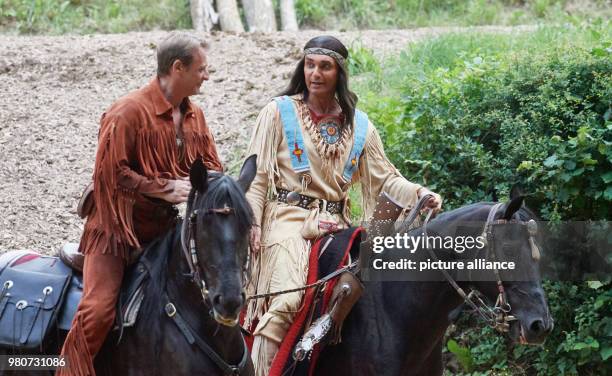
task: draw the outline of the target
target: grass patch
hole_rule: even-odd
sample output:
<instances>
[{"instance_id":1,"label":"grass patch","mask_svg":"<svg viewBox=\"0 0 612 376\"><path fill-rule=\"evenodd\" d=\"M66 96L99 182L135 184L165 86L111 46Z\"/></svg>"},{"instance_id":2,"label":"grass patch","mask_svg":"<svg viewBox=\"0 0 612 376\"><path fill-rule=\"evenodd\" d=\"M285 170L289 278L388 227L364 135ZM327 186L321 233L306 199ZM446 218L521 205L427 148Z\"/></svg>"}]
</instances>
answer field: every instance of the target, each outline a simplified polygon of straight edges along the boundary
<instances>
[{"instance_id":1,"label":"grass patch","mask_svg":"<svg viewBox=\"0 0 612 376\"><path fill-rule=\"evenodd\" d=\"M485 57L489 60L502 61L506 64L511 64L525 58L559 52L563 53L574 48L591 49L600 46L602 40L612 40L612 28L610 22L599 18L592 22L577 22L560 26L541 26L535 32L505 33L489 33L473 32L451 33L407 46L401 53L382 62L369 63L369 66L378 66L377 70L354 69L351 73L356 75L353 88L360 96L362 106L366 107L378 101L379 95L400 97L402 89L409 85L411 81L423 81L437 71L449 71L463 65L468 61ZM374 59L373 52L366 49L356 49L357 55L369 55L368 59ZM358 61L365 59L362 57L357 57Z\"/></svg>"},{"instance_id":2,"label":"grass patch","mask_svg":"<svg viewBox=\"0 0 612 376\"><path fill-rule=\"evenodd\" d=\"M70 0L0 0L0 30L25 34L36 34L40 33L55 34L73 33L77 34L98 33L121 33L131 31L161 29L172 29L191 28L191 22L189 8L189 0L160 0L156 1L148 0Z\"/></svg>"},{"instance_id":3,"label":"grass patch","mask_svg":"<svg viewBox=\"0 0 612 376\"><path fill-rule=\"evenodd\" d=\"M426 0L397 0L393 1L373 0L296 0L296 9L300 24L306 27L343 30L366 28L373 29L442 26L512 25L527 24L546 22L567 22L573 19L585 19L595 15L609 18L612 13L608 3L604 0Z\"/></svg>"}]
</instances>

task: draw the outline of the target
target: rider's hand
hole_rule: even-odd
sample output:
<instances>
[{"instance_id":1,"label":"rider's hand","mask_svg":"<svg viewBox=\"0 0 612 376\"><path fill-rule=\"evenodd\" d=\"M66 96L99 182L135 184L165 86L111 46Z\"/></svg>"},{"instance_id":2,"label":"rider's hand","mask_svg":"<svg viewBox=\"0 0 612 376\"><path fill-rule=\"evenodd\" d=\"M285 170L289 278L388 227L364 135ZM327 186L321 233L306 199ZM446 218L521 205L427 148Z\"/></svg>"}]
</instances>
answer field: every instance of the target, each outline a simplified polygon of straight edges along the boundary
<instances>
[{"instance_id":1,"label":"rider's hand","mask_svg":"<svg viewBox=\"0 0 612 376\"><path fill-rule=\"evenodd\" d=\"M188 180L180 179L178 180L169 180L168 182L171 189L165 192L153 193L148 193L147 196L158 198L173 204L179 204L187 201L191 188L191 184Z\"/></svg>"},{"instance_id":2,"label":"rider's hand","mask_svg":"<svg viewBox=\"0 0 612 376\"><path fill-rule=\"evenodd\" d=\"M433 214L435 214L441 211L442 203L442 199L440 195L431 191L428 189L424 187L422 187L418 192L418 197L419 199L424 196L428 194L430 194L434 197L430 197L425 203L424 208L429 208L433 210Z\"/></svg>"},{"instance_id":3,"label":"rider's hand","mask_svg":"<svg viewBox=\"0 0 612 376\"><path fill-rule=\"evenodd\" d=\"M256 253L260 252L261 245L260 241L261 237L261 229L259 225L254 224L251 228L249 236L249 243L251 250L251 252Z\"/></svg>"}]
</instances>

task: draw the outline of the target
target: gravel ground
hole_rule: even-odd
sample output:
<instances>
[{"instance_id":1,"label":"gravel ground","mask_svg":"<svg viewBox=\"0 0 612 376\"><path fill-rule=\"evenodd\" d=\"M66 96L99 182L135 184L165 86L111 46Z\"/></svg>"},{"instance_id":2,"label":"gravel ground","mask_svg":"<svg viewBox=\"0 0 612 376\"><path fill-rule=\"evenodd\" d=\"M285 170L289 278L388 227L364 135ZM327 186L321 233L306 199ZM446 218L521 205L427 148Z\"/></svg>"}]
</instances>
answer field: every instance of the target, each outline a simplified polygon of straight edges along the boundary
<instances>
[{"instance_id":1,"label":"gravel ground","mask_svg":"<svg viewBox=\"0 0 612 376\"><path fill-rule=\"evenodd\" d=\"M155 44L168 33L157 32L78 36L0 36L0 165L0 252L15 249L32 249L46 253L53 253L66 241L78 241L84 223L76 214L76 206L82 190L91 178L97 141L98 120L103 111L117 98L148 83L155 73ZM206 35L212 46L209 56L211 67L211 80L203 85L203 94L191 98L204 109L209 125L214 132L222 159L230 170L235 169L241 160L258 110L286 85L290 74L300 56L301 47L308 39L322 33L317 31L302 31L297 33L278 32L273 34L251 33L234 34L218 32ZM409 43L443 33L462 30L455 28L427 28L427 29L371 31L332 33L348 44L357 39L383 57L397 53ZM526 28L485 27L476 29L485 32L517 32Z\"/></svg>"}]
</instances>

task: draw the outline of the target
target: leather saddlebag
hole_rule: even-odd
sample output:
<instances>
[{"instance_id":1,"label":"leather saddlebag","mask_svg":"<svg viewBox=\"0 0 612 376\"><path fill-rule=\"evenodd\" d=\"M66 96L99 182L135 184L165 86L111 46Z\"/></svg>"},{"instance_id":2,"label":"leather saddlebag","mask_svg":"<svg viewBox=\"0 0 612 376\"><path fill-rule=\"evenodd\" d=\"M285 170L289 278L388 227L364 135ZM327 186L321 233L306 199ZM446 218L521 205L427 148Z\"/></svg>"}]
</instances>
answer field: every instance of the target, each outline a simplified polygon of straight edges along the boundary
<instances>
[{"instance_id":1,"label":"leather saddlebag","mask_svg":"<svg viewBox=\"0 0 612 376\"><path fill-rule=\"evenodd\" d=\"M5 268L0 275L0 347L22 350L29 350L40 348L45 337L51 328L56 324L57 318L71 275L57 275L12 268Z\"/></svg>"}]
</instances>

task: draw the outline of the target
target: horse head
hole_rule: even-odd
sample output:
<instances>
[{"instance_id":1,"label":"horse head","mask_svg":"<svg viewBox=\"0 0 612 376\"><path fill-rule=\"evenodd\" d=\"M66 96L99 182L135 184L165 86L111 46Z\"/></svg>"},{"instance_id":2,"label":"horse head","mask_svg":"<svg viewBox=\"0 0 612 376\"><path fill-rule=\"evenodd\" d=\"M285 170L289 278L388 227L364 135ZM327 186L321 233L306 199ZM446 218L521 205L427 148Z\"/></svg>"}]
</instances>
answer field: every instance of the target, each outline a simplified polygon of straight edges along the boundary
<instances>
[{"instance_id":1,"label":"horse head","mask_svg":"<svg viewBox=\"0 0 612 376\"><path fill-rule=\"evenodd\" d=\"M485 245L483 251L476 254L481 256L484 254L487 261L506 261L515 263L515 268L511 270L488 271L481 275L486 277L470 283L474 288L484 294L488 299L496 302L494 310L498 320L506 319L506 326L501 325L513 341L525 344L541 344L554 327L542 286L539 265L541 244L538 244L538 229L535 215L523 205L524 197L513 188L510 200L506 203L489 206L487 220L482 233Z\"/></svg>"},{"instance_id":2,"label":"horse head","mask_svg":"<svg viewBox=\"0 0 612 376\"><path fill-rule=\"evenodd\" d=\"M201 289L203 298L210 307L216 321L227 326L236 326L238 317L246 301L245 286L247 278L248 254L248 236L252 223L253 215L245 195L256 174L256 156L252 155L244 162L237 180L223 174L214 172L208 173L202 162L196 159L190 171L190 178L192 189L188 202L182 234L183 249L195 281Z\"/></svg>"}]
</instances>

